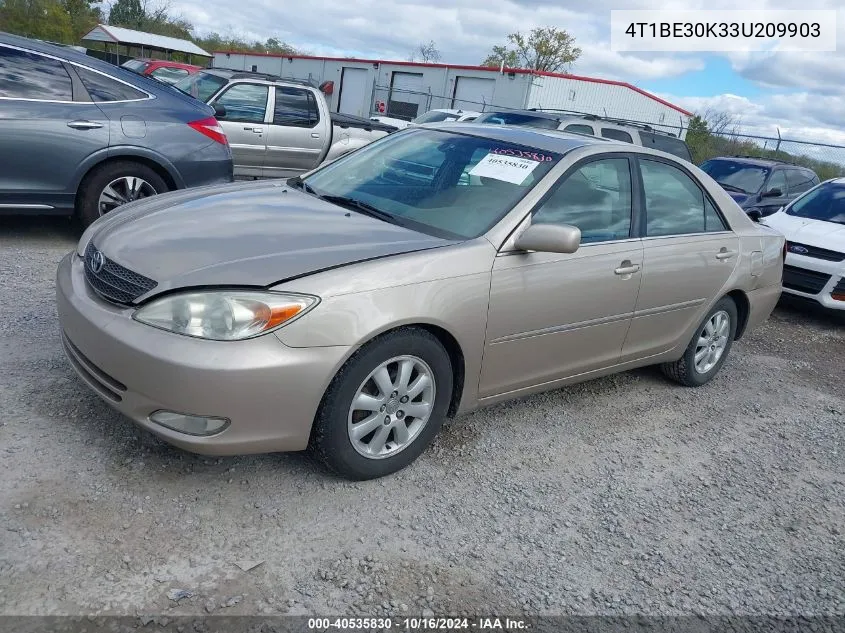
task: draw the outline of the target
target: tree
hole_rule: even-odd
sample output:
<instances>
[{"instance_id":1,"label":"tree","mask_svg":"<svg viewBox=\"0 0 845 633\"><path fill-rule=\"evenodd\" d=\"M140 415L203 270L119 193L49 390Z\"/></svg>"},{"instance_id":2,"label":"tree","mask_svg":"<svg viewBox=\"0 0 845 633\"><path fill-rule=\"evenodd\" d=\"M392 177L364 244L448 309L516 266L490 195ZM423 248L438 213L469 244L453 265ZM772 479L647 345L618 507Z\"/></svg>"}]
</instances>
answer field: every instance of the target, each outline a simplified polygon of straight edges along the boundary
<instances>
[{"instance_id":1,"label":"tree","mask_svg":"<svg viewBox=\"0 0 845 633\"><path fill-rule=\"evenodd\" d=\"M485 66L499 67L504 62L505 67L523 68L532 70L554 72L568 68L581 56L582 50L575 46L575 38L564 30L553 27L536 27L526 36L519 32L513 33L507 36L507 44L494 46L489 56L481 63Z\"/></svg>"},{"instance_id":2,"label":"tree","mask_svg":"<svg viewBox=\"0 0 845 633\"><path fill-rule=\"evenodd\" d=\"M117 0L110 8L108 19L109 24L139 30L143 29L147 20L145 9L140 0Z\"/></svg>"},{"instance_id":3,"label":"tree","mask_svg":"<svg viewBox=\"0 0 845 633\"><path fill-rule=\"evenodd\" d=\"M100 7L95 5L99 5L101 0L61 0L62 7L69 16L74 38L79 38L83 36L101 21L102 15Z\"/></svg>"},{"instance_id":4,"label":"tree","mask_svg":"<svg viewBox=\"0 0 845 633\"><path fill-rule=\"evenodd\" d=\"M425 63L435 63L441 61L441 54L437 48L435 43L432 39L427 43L420 43L411 53L407 60L413 62L418 61Z\"/></svg>"},{"instance_id":5,"label":"tree","mask_svg":"<svg viewBox=\"0 0 845 633\"><path fill-rule=\"evenodd\" d=\"M76 41L70 17L58 0L0 0L0 30L18 34L28 37L61 43L72 43Z\"/></svg>"}]
</instances>

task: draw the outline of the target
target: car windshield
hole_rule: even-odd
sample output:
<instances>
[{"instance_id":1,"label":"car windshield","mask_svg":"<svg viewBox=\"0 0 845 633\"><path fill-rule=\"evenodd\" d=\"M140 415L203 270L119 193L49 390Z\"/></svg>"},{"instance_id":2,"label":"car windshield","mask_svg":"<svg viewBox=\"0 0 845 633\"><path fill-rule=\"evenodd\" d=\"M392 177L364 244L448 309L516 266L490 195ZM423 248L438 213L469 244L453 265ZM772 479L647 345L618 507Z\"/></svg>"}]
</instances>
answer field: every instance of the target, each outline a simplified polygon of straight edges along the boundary
<instances>
[{"instance_id":1,"label":"car windshield","mask_svg":"<svg viewBox=\"0 0 845 633\"><path fill-rule=\"evenodd\" d=\"M185 93L204 102L206 102L222 87L228 83L225 78L210 73L202 72L187 76L174 84L176 88Z\"/></svg>"},{"instance_id":2,"label":"car windshield","mask_svg":"<svg viewBox=\"0 0 845 633\"><path fill-rule=\"evenodd\" d=\"M794 216L840 224L845 224L845 184L833 183L827 183L811 191L797 200L785 210L787 214Z\"/></svg>"},{"instance_id":3,"label":"car windshield","mask_svg":"<svg viewBox=\"0 0 845 633\"><path fill-rule=\"evenodd\" d=\"M353 210L373 215L408 228L447 239L470 239L480 236L497 223L561 158L558 154L471 135L417 128L388 136L324 167L305 179L302 186L313 194Z\"/></svg>"},{"instance_id":4,"label":"car windshield","mask_svg":"<svg viewBox=\"0 0 845 633\"><path fill-rule=\"evenodd\" d=\"M447 121L453 121L457 120L457 115L445 112L437 111L430 111L412 120L414 123L418 124Z\"/></svg>"},{"instance_id":5,"label":"car windshield","mask_svg":"<svg viewBox=\"0 0 845 633\"><path fill-rule=\"evenodd\" d=\"M728 160L709 160L701 165L701 169L719 183L726 186L726 188L736 190L741 193L752 194L760 191L770 171L768 167Z\"/></svg>"},{"instance_id":6,"label":"car windshield","mask_svg":"<svg viewBox=\"0 0 845 633\"><path fill-rule=\"evenodd\" d=\"M530 114L515 112L498 112L496 113L489 113L482 115L475 120L476 123L507 125L526 127L533 127L547 129L557 129L559 125L558 119L535 116Z\"/></svg>"}]
</instances>

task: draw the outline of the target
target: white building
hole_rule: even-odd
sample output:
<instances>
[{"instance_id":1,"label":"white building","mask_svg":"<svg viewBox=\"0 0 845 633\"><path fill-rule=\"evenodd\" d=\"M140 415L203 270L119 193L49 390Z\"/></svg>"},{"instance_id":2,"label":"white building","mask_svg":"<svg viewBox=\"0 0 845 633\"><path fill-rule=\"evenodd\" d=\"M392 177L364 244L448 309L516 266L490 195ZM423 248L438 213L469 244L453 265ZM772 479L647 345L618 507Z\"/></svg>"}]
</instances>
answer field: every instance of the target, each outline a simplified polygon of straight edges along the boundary
<instances>
[{"instance_id":1,"label":"white building","mask_svg":"<svg viewBox=\"0 0 845 633\"><path fill-rule=\"evenodd\" d=\"M318 83L331 82L329 101L332 110L364 117L376 114L408 119L434 108L459 108L481 111L530 108L557 109L639 121L683 136L692 113L625 82L572 75L515 69L379 60L267 54L247 54L223 51L214 53L214 67L267 73L289 78L310 79Z\"/></svg>"}]
</instances>

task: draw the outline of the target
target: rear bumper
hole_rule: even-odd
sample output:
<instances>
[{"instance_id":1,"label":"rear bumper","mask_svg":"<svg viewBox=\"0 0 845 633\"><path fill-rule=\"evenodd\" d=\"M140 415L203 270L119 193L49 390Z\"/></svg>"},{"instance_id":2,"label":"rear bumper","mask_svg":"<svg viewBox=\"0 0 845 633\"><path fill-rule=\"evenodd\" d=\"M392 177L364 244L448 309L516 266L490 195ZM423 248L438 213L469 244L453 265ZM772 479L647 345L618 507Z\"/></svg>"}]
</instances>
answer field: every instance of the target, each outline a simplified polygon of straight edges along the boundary
<instances>
[{"instance_id":1,"label":"rear bumper","mask_svg":"<svg viewBox=\"0 0 845 633\"><path fill-rule=\"evenodd\" d=\"M199 150L187 155L174 162L174 166L178 171L186 188L227 183L234 181L233 164L231 151L228 147L216 142L212 142Z\"/></svg>"},{"instance_id":2,"label":"rear bumper","mask_svg":"<svg viewBox=\"0 0 845 633\"><path fill-rule=\"evenodd\" d=\"M782 288L779 284L756 289L748 293L748 297L750 310L744 333L749 332L768 319L777 304L782 292Z\"/></svg>"},{"instance_id":3,"label":"rear bumper","mask_svg":"<svg viewBox=\"0 0 845 633\"><path fill-rule=\"evenodd\" d=\"M83 381L108 404L164 440L183 449L202 454L223 455L300 450L306 448L313 420L324 391L348 352L348 347L288 348L273 334L236 342L215 342L177 335L144 325L130 318L133 310L104 302L91 291L84 278L82 259L71 253L60 262L57 275L57 307L63 335L63 345L70 364ZM231 424L219 434L207 436L190 435L152 423L149 415L159 410L194 415L228 418Z\"/></svg>"}]
</instances>

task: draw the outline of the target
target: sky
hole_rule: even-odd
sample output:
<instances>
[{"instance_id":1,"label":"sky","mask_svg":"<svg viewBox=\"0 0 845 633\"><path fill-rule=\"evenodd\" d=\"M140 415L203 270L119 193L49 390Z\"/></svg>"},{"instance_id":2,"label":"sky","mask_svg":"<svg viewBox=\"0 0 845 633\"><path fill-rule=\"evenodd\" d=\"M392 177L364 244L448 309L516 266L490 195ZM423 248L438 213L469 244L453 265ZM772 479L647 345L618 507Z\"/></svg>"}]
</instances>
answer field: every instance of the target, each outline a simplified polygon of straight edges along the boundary
<instances>
[{"instance_id":1,"label":"sky","mask_svg":"<svg viewBox=\"0 0 845 633\"><path fill-rule=\"evenodd\" d=\"M496 44L504 43L507 34L517 30L525 32L536 26L554 26L568 30L584 52L569 71L575 74L626 81L695 113L710 109L734 114L744 132L776 137L778 127L783 137L845 145L845 7L837 13L838 51L823 53L619 53L610 50L610 9L737 9L737 0L576 0L408 0L311 0L299 3L283 3L276 0L242 0L236 8L226 0L174 0L171 5L174 12L189 20L200 33L229 31L260 40L275 36L307 54L406 60L416 45L433 39L445 63L479 64ZM742 9L836 9L841 0L743 0Z\"/></svg>"}]
</instances>

